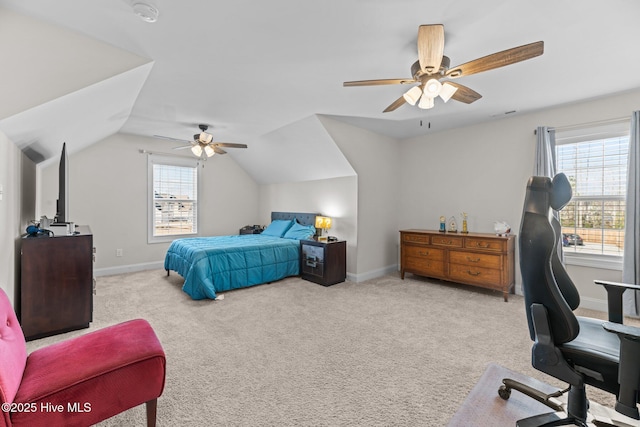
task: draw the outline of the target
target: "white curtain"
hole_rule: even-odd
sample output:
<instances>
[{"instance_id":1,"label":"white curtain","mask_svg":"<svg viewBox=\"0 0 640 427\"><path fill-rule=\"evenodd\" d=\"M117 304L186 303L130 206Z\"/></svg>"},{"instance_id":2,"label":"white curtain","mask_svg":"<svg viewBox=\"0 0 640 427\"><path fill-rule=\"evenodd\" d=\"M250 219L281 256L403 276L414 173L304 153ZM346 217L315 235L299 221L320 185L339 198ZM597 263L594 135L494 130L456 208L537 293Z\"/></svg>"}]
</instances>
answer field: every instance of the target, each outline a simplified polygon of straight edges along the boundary
<instances>
[{"instance_id":1,"label":"white curtain","mask_svg":"<svg viewBox=\"0 0 640 427\"><path fill-rule=\"evenodd\" d=\"M541 126L536 129L537 140L535 161L533 175L536 176L544 176L552 178L555 176L556 167L555 156L555 130L552 128Z\"/></svg>"},{"instance_id":2,"label":"white curtain","mask_svg":"<svg viewBox=\"0 0 640 427\"><path fill-rule=\"evenodd\" d=\"M640 284L640 215L639 208L640 198L639 194L640 188L640 111L635 111L632 115L629 140L628 175L625 222L624 254L623 261L623 282L633 284ZM623 294L624 313L635 316L640 315L640 291L633 292L628 290Z\"/></svg>"}]
</instances>

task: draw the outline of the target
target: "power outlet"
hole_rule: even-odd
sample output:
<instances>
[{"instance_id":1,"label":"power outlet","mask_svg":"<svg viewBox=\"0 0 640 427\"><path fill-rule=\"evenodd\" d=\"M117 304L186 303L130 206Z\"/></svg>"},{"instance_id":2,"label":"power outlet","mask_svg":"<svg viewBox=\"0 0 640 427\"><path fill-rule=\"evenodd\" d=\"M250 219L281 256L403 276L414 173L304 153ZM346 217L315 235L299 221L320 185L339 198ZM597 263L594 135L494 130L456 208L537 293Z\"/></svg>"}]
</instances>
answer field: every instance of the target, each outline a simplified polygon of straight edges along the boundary
<instances>
[{"instance_id":1,"label":"power outlet","mask_svg":"<svg viewBox=\"0 0 640 427\"><path fill-rule=\"evenodd\" d=\"M119 249L116 249L116 256L118 257L122 257L123 255L123 250L121 248L117 248Z\"/></svg>"}]
</instances>

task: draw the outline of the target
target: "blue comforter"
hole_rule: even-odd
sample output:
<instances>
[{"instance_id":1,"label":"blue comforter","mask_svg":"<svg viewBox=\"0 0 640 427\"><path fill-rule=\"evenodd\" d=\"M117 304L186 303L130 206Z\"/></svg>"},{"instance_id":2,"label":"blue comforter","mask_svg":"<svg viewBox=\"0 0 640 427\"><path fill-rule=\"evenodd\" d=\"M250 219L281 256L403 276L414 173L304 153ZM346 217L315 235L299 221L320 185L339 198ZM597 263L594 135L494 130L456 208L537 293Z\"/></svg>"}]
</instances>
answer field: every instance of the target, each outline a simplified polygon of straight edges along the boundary
<instances>
[{"instance_id":1,"label":"blue comforter","mask_svg":"<svg viewBox=\"0 0 640 427\"><path fill-rule=\"evenodd\" d=\"M278 280L282 278L299 274L300 244L298 240L288 239L256 234L258 235L242 235L186 238L173 241L166 254L164 266L167 271L173 270L179 273L185 280L183 290L194 299L216 298L216 292L246 287Z\"/></svg>"}]
</instances>

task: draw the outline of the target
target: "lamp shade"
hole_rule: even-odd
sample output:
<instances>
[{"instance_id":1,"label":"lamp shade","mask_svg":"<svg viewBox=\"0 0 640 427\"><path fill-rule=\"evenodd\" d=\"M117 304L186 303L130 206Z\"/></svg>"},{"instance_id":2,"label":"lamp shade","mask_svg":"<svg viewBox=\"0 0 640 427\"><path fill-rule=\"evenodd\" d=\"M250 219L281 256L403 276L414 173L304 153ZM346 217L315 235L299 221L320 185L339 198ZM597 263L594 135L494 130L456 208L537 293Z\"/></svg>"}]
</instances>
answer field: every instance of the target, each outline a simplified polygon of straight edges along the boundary
<instances>
[{"instance_id":1,"label":"lamp shade","mask_svg":"<svg viewBox=\"0 0 640 427\"><path fill-rule=\"evenodd\" d=\"M446 103L453 95L457 90L458 88L450 84L445 82L442 86L441 90L439 95L443 100Z\"/></svg>"},{"instance_id":2,"label":"lamp shade","mask_svg":"<svg viewBox=\"0 0 640 427\"><path fill-rule=\"evenodd\" d=\"M207 144L211 142L213 137L212 135L205 132L201 132L198 138L200 142Z\"/></svg>"},{"instance_id":3,"label":"lamp shade","mask_svg":"<svg viewBox=\"0 0 640 427\"><path fill-rule=\"evenodd\" d=\"M429 97L425 95L426 96L422 96L418 105L419 108L424 109L429 109L434 107L434 98Z\"/></svg>"},{"instance_id":4,"label":"lamp shade","mask_svg":"<svg viewBox=\"0 0 640 427\"><path fill-rule=\"evenodd\" d=\"M404 100L411 105L415 105L418 100L422 94L422 90L421 90L420 86L415 86L410 89L404 94L403 95Z\"/></svg>"},{"instance_id":5,"label":"lamp shade","mask_svg":"<svg viewBox=\"0 0 640 427\"><path fill-rule=\"evenodd\" d=\"M199 157L201 156L203 151L201 146L198 144L191 146L191 150L193 154Z\"/></svg>"},{"instance_id":6,"label":"lamp shade","mask_svg":"<svg viewBox=\"0 0 640 427\"><path fill-rule=\"evenodd\" d=\"M442 88L442 85L438 80L434 79L429 79L426 83L424 89L424 95L430 98L434 98L439 95Z\"/></svg>"},{"instance_id":7,"label":"lamp shade","mask_svg":"<svg viewBox=\"0 0 640 427\"><path fill-rule=\"evenodd\" d=\"M209 145L206 145L204 148L205 154L206 152L207 157L212 157L215 153L214 149Z\"/></svg>"},{"instance_id":8,"label":"lamp shade","mask_svg":"<svg viewBox=\"0 0 640 427\"><path fill-rule=\"evenodd\" d=\"M332 220L330 217L320 216L316 216L315 219L315 227L321 229L330 229L332 225Z\"/></svg>"}]
</instances>

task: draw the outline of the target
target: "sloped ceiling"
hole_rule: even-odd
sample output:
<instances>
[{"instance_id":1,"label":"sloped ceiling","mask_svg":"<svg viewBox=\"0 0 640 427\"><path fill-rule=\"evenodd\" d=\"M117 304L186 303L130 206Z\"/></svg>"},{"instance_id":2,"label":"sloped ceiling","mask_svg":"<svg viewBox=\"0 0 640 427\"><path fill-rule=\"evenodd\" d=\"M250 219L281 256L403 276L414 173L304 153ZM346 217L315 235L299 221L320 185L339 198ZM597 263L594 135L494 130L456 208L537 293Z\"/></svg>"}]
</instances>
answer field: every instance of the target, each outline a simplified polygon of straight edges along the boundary
<instances>
[{"instance_id":1,"label":"sloped ceiling","mask_svg":"<svg viewBox=\"0 0 640 427\"><path fill-rule=\"evenodd\" d=\"M133 0L0 0L0 56L8 71L0 70L1 129L22 147L34 138L44 144L53 130L43 126L37 116L29 117L30 130L13 130L15 122L3 123L7 118L93 86L96 91L91 98L68 98L63 101L84 102L68 111L88 111L111 97L112 85L92 86L118 75L139 82L141 66L154 62L136 97L124 97L117 108L117 101L99 117L61 117L56 125L63 134L70 134L74 126L85 126L81 133L87 141L95 141L117 126L103 127L113 118L129 114L119 131L149 137L156 135L189 140L201 122L209 125L216 141L248 143L248 150L229 150L229 154L248 168L265 168L252 173L266 178L268 165L285 154L275 149L261 149L280 131L284 135L313 115L325 115L399 139L501 118L508 112L518 114L640 88L640 55L636 54L640 31L640 2L625 0L596 1L462 0L441 1L429 0L332 0L321 2L290 0L258 1L146 0L160 10L157 23L143 23L132 11ZM341 83L351 80L409 77L411 65L417 59L416 42L418 25L437 23L445 25L445 52L454 66L498 51L541 40L545 43L544 55L514 65L465 77L458 81L483 94L483 98L471 104L437 102L431 111L405 105L386 115L381 111L408 88L400 85L346 88ZM312 125L321 140L323 131ZM46 109L36 116L51 112Z\"/></svg>"},{"instance_id":2,"label":"sloped ceiling","mask_svg":"<svg viewBox=\"0 0 640 427\"><path fill-rule=\"evenodd\" d=\"M58 155L64 141L71 153L118 131L127 120L139 93L151 70L153 61L70 30L0 8L0 55L3 59L0 84L0 129L36 163Z\"/></svg>"},{"instance_id":3,"label":"sloped ceiling","mask_svg":"<svg viewBox=\"0 0 640 427\"><path fill-rule=\"evenodd\" d=\"M354 176L356 173L319 120L317 116L313 115L259 137L246 151L235 153L235 159L257 182L266 183L279 183L318 180L337 177Z\"/></svg>"}]
</instances>

